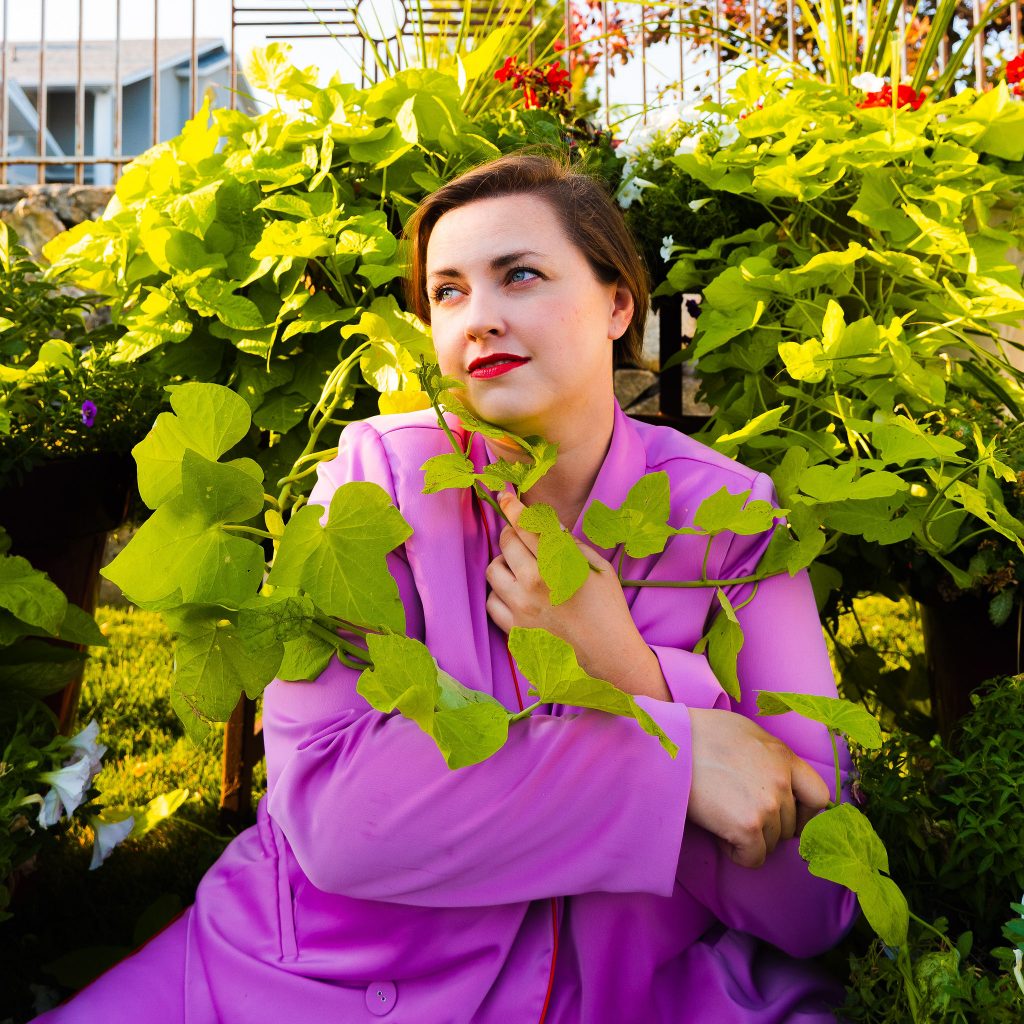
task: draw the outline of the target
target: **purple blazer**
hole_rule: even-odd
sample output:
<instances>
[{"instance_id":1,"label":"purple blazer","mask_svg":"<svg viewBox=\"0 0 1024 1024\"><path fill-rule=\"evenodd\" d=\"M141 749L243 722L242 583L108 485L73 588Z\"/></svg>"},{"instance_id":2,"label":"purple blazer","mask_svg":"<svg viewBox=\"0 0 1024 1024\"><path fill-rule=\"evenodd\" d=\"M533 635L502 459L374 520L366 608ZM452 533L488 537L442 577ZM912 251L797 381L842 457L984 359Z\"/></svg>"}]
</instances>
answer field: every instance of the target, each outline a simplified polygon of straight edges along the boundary
<instances>
[{"instance_id":1,"label":"purple blazer","mask_svg":"<svg viewBox=\"0 0 1024 1024\"><path fill-rule=\"evenodd\" d=\"M830 1022L837 987L800 960L828 949L845 933L857 911L851 892L810 875L794 840L782 843L759 870L735 866L706 831L686 821L691 771L688 707L731 709L753 718L759 688L836 694L808 577L768 579L740 615L746 639L738 660L743 702L732 706L703 657L692 653L712 609L713 589L643 589L626 591L634 620L659 660L674 702L638 698L681 749L675 760L635 723L603 713L554 705L511 727L507 745L485 763L451 772L430 740L410 719L376 712L356 692L357 674L334 661L313 683L273 682L263 698L269 790L255 826L235 839L201 882L194 907L160 936L45 1021L334 1022L353 1024L387 1016L393 1024L755 1024ZM487 617L485 570L501 527L465 490L422 496L422 462L450 449L431 412L373 418L347 427L336 459L322 467L311 500L326 505L337 486L348 480L372 480L387 489L415 533L389 560L406 608L408 634L425 641L441 666L462 682L519 709L505 636ZM772 500L772 482L673 430L634 422L617 409L612 444L589 497L617 507L641 474L664 469L671 480L672 525L688 523L701 500L721 487ZM678 535L660 556L626 561L626 578L698 578L706 541ZM829 779L835 778L826 729L788 714L757 720ZM709 563L710 578L743 577L757 561L768 537L717 537ZM479 469L489 457L479 436L469 454ZM732 587L732 602L742 601L748 588ZM138 1015L143 998L153 1013Z\"/></svg>"}]
</instances>

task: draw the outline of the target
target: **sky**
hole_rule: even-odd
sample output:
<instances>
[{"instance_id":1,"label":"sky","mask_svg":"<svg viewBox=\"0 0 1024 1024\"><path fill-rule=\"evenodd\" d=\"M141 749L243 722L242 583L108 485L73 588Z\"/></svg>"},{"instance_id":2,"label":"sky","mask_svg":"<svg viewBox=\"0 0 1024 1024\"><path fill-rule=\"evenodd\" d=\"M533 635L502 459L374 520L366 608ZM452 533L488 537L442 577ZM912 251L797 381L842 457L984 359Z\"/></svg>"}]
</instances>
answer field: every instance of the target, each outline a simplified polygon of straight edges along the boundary
<instances>
[{"instance_id":1,"label":"sky","mask_svg":"<svg viewBox=\"0 0 1024 1024\"><path fill-rule=\"evenodd\" d=\"M87 39L113 39L115 35L117 0L0 0L6 12L7 38L12 41L39 41L44 10L46 35L49 40L77 39L80 4L85 12L83 37ZM191 0L121 0L121 33L123 38L153 38L154 10L158 13L158 33L164 38L188 38L192 30L193 5ZM320 39L302 42L292 41L294 61L302 66L317 64L326 80L336 69L353 81L358 80L358 46L354 42L343 48L336 40ZM195 0L196 34L203 38L219 38L228 41L231 29L231 0ZM678 78L678 44L671 44L648 51L648 97L652 102L657 87ZM613 102L639 106L642 91L639 61L635 60L624 68L618 68L609 89ZM359 10L371 29L378 18L387 26L400 0L361 0ZM236 39L240 59L254 46L264 45L269 39L266 29L238 27ZM603 87L603 70L595 76L595 83ZM300 10L304 5L298 0L291 0L291 5ZM274 6L289 6L288 2L275 1ZM323 0L316 0L319 7L327 7ZM256 18L240 14L239 20ZM687 98L693 99L691 84Z\"/></svg>"}]
</instances>

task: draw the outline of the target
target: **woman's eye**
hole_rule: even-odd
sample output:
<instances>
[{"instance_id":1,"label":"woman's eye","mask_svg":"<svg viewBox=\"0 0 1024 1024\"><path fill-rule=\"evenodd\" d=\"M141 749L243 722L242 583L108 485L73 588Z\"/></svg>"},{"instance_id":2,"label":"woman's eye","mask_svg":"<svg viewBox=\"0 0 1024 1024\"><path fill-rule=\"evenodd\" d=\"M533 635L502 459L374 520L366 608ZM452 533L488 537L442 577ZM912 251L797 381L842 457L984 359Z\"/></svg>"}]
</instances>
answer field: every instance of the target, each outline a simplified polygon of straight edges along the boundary
<instances>
[{"instance_id":1,"label":"woman's eye","mask_svg":"<svg viewBox=\"0 0 1024 1024\"><path fill-rule=\"evenodd\" d=\"M509 272L509 280L515 282L525 280L527 278L518 277L517 279L516 275L525 274L529 274L537 277L541 276L537 272L527 267L518 267Z\"/></svg>"},{"instance_id":2,"label":"woman's eye","mask_svg":"<svg viewBox=\"0 0 1024 1024\"><path fill-rule=\"evenodd\" d=\"M440 285L433 291L432 298L435 303L439 303L444 302L448 292L453 289L451 285Z\"/></svg>"}]
</instances>

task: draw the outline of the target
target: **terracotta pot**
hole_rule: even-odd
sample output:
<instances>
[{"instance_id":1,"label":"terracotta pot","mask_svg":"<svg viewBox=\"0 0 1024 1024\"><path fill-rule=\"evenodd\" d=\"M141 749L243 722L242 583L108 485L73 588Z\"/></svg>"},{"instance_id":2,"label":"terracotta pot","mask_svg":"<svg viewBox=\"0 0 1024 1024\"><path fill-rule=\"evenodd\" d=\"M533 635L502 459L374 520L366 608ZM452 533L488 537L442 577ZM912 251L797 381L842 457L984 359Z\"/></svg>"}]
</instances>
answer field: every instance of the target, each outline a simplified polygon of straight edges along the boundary
<instances>
[{"instance_id":1,"label":"terracotta pot","mask_svg":"<svg viewBox=\"0 0 1024 1024\"><path fill-rule=\"evenodd\" d=\"M26 474L19 484L9 484L0 490L0 523L11 537L11 553L25 558L36 568L47 573L71 602L93 613L107 533L124 523L134 483L134 466L130 456L98 454L43 463ZM59 717L61 732L69 732L74 723L81 685L81 674L45 701Z\"/></svg>"}]
</instances>

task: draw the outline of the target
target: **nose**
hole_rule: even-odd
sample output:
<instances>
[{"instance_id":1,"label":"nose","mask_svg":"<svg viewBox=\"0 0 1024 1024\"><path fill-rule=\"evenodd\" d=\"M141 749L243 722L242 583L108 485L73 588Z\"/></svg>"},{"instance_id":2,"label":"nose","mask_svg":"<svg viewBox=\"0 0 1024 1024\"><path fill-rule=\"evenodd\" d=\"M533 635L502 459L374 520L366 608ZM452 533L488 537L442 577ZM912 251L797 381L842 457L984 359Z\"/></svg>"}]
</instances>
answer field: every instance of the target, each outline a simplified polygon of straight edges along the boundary
<instances>
[{"instance_id":1,"label":"nose","mask_svg":"<svg viewBox=\"0 0 1024 1024\"><path fill-rule=\"evenodd\" d=\"M489 337L501 337L505 332L506 328L498 296L486 288L476 288L469 295L465 306L466 316L464 327L466 338L470 341L482 341Z\"/></svg>"}]
</instances>

